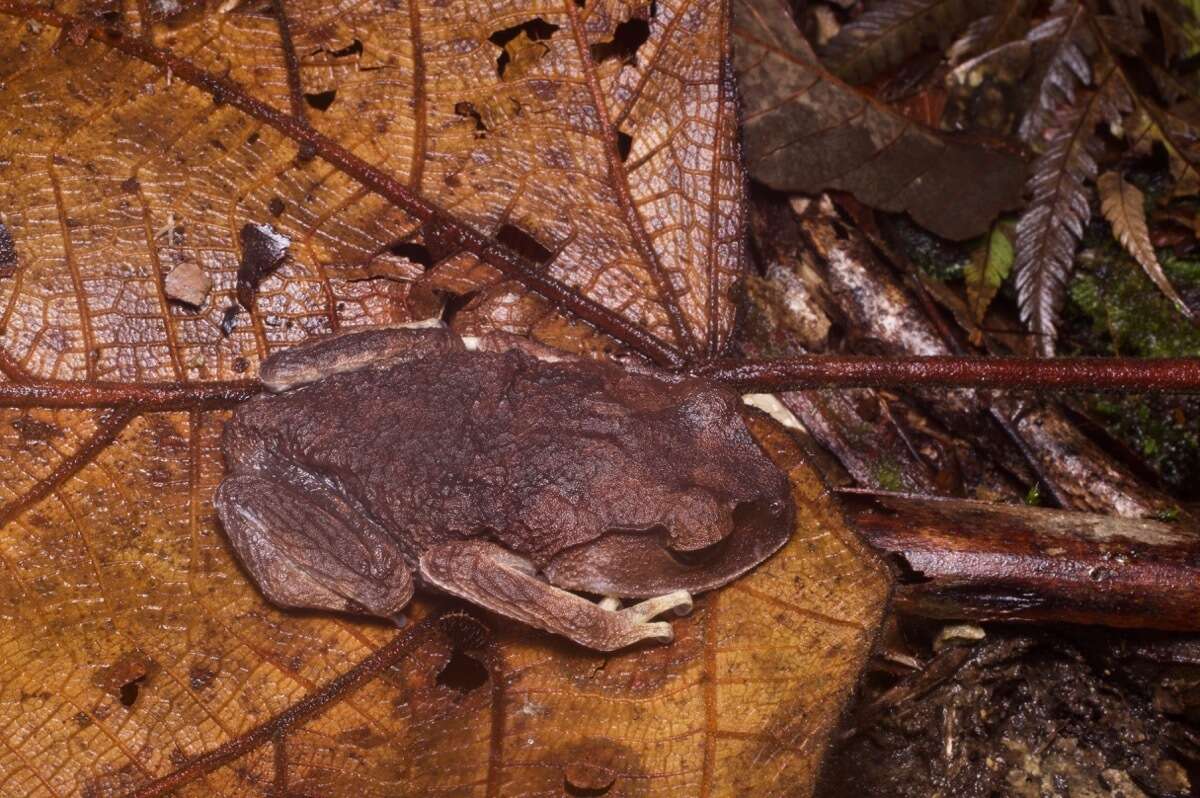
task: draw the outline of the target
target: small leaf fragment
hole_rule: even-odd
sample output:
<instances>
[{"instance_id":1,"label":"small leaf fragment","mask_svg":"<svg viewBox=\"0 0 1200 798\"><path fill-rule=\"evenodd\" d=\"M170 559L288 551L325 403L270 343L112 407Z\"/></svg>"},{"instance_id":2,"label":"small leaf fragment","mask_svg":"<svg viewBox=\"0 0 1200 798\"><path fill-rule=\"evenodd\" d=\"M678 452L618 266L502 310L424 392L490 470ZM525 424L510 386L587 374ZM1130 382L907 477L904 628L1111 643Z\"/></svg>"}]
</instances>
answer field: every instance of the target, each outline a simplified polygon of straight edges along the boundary
<instances>
[{"instance_id":1,"label":"small leaf fragment","mask_svg":"<svg viewBox=\"0 0 1200 798\"><path fill-rule=\"evenodd\" d=\"M186 262L176 266L164 279L164 289L169 299L196 308L202 307L213 285L213 279L194 263Z\"/></svg>"},{"instance_id":2,"label":"small leaf fragment","mask_svg":"<svg viewBox=\"0 0 1200 798\"><path fill-rule=\"evenodd\" d=\"M240 233L242 256L237 275L237 295L239 303L248 310L252 310L254 295L261 280L276 269L286 257L291 240L277 231L269 224L246 223Z\"/></svg>"},{"instance_id":3,"label":"small leaf fragment","mask_svg":"<svg viewBox=\"0 0 1200 798\"><path fill-rule=\"evenodd\" d=\"M1097 182L1103 215L1112 227L1114 235L1121 244L1138 263L1163 294L1168 297L1186 318L1195 319L1194 314L1176 291L1166 276L1154 250L1147 226L1144 195L1136 186L1128 182L1119 172L1109 171L1100 176Z\"/></svg>"},{"instance_id":4,"label":"small leaf fragment","mask_svg":"<svg viewBox=\"0 0 1200 798\"><path fill-rule=\"evenodd\" d=\"M1014 249L1011 241L1000 223L994 225L982 243L974 252L964 271L969 308L972 316L977 323L982 323L988 309L1003 282L1011 272L1014 258Z\"/></svg>"}]
</instances>

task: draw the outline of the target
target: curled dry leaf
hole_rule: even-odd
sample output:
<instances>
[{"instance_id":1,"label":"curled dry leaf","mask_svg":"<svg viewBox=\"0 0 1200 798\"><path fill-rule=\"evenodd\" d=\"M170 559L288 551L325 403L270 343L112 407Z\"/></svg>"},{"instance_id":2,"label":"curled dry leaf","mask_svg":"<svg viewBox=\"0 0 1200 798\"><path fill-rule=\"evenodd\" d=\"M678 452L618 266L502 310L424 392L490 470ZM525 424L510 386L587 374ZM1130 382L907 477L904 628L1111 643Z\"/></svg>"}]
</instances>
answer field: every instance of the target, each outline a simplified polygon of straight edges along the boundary
<instances>
[{"instance_id":1,"label":"curled dry leaf","mask_svg":"<svg viewBox=\"0 0 1200 798\"><path fill-rule=\"evenodd\" d=\"M555 308L641 332L657 352L720 350L733 323L730 289L742 266L742 192L726 5L688 0L488 5L372 2L336 9L313 1L258 4L135 3L87 17L0 0L0 208L19 268L0 284L0 380L66 390L102 382L127 388L134 400L169 388L189 409L153 410L135 400L119 410L0 409L0 617L6 630L0 677L0 784L20 795L150 795L176 786L178 795L526 795L609 788L612 794L679 795L810 794L823 748L871 643L887 579L855 542L787 436L756 423L764 447L791 473L801 520L790 545L744 581L703 599L692 617L676 622L677 642L606 659L500 623L492 643L453 644L439 637L394 638L395 631L354 617L282 612L268 605L237 565L212 511L225 411L207 400L242 394L265 355L316 335L364 324L410 321L405 275L369 280L340 270L394 251L408 263L475 262L521 278L523 290L474 308L474 324L503 328L522 307L521 323L565 344L601 336ZM227 321L238 287L240 230L265 223L291 242L285 259L262 277L243 324ZM162 278L186 261L213 277L210 299L197 312L168 301ZM211 773L188 765L212 750L223 751ZM631 54L619 29L646 34ZM427 598L413 608L417 617L445 606Z\"/></svg>"},{"instance_id":2,"label":"curled dry leaf","mask_svg":"<svg viewBox=\"0 0 1200 798\"><path fill-rule=\"evenodd\" d=\"M906 211L921 225L946 238L961 240L983 234L1000 212L1019 207L1025 172L1021 159L921 126L828 73L819 63L781 0L748 0L735 6L734 30L736 63L746 108L744 130L748 167L753 177L778 190L811 194L832 188L849 191L866 204L890 211Z\"/></svg>"},{"instance_id":3,"label":"curled dry leaf","mask_svg":"<svg viewBox=\"0 0 1200 798\"><path fill-rule=\"evenodd\" d=\"M1118 172L1107 172L1098 178L1097 183L1102 213L1112 226L1115 237L1137 262L1164 295L1170 299L1184 316L1194 319L1194 314L1172 286L1160 264L1151 241L1146 219L1145 198L1141 191Z\"/></svg>"},{"instance_id":4,"label":"curled dry leaf","mask_svg":"<svg viewBox=\"0 0 1200 798\"><path fill-rule=\"evenodd\" d=\"M269 224L246 223L242 228L239 235L242 252L237 275L237 297L240 304L248 310L253 310L254 296L261 281L280 266L287 255L291 240L277 231Z\"/></svg>"}]
</instances>

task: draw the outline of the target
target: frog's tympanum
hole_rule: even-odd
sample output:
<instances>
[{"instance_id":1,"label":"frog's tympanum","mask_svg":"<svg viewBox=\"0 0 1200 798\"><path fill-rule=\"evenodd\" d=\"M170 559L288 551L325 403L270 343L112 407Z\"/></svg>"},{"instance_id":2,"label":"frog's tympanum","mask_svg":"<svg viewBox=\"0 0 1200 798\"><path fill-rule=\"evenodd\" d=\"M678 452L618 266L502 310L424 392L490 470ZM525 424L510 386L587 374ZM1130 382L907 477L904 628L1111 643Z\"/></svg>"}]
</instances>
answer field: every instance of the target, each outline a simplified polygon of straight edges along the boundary
<instances>
[{"instance_id":1,"label":"frog's tympanum","mask_svg":"<svg viewBox=\"0 0 1200 798\"><path fill-rule=\"evenodd\" d=\"M226 427L223 445L229 473L214 498L216 509L241 560L270 600L280 605L398 616L418 585L439 590L591 648L611 651L645 639L671 640L670 624L651 620L667 611L688 612L692 593L722 586L767 558L785 542L795 518L788 482L755 443L742 422L737 394L704 381L569 357L550 357L518 338L486 336L473 351L446 329L386 329L339 335L282 353L265 361L261 377L271 393L242 404ZM622 610L619 599L642 599ZM573 591L607 597L596 602Z\"/></svg>"}]
</instances>

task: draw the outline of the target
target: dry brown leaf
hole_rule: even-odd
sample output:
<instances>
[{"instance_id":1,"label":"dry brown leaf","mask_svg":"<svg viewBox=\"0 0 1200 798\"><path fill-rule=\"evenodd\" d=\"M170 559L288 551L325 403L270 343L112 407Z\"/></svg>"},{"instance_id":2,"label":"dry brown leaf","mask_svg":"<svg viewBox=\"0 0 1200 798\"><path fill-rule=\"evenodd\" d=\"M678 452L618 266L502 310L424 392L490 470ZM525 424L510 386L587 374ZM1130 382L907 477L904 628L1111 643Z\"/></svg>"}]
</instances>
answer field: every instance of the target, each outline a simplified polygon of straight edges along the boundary
<instances>
[{"instance_id":1,"label":"dry brown leaf","mask_svg":"<svg viewBox=\"0 0 1200 798\"><path fill-rule=\"evenodd\" d=\"M268 353L333 329L409 319L406 271L363 280L381 257L411 263L549 255L541 271L681 349L721 349L734 319L729 291L742 265L742 173L737 159L736 106L726 44L728 6L690 0L505 5L381 1L336 8L320 3L136 3L53 10L0 0L0 217L13 246L0 239L0 383L40 385L49 399L102 383L133 397L223 395L225 381L249 379ZM211 510L224 412L198 400L190 411L135 404L116 409L5 408L0 420L0 793L37 796L155 794L146 786L174 772L178 795L560 795L566 788L632 795L809 795L826 741L871 644L887 587L883 572L850 536L815 476L779 429L755 425L766 446L792 472L801 520L789 546L748 578L701 601L694 616L676 623L677 642L606 658L497 621L491 642L453 640L420 624L410 637L361 618L282 612L268 605L235 561ZM475 322L502 327L510 317L576 344L583 326L507 283L509 294L480 295ZM290 241L286 257L261 276L248 313L234 305L244 225L267 225ZM193 264L215 281L202 309L170 302L162 279L180 264ZM188 764L212 749L232 752L207 774ZM640 19L647 37L632 55L622 49L629 33ZM419 212L429 200L451 210L425 225ZM444 605L424 598L412 612L425 617ZM496 238L469 238L468 225Z\"/></svg>"},{"instance_id":2,"label":"dry brown leaf","mask_svg":"<svg viewBox=\"0 0 1200 798\"><path fill-rule=\"evenodd\" d=\"M1192 311L1175 290L1163 270L1151 241L1146 219L1145 198L1141 191L1118 172L1107 172L1098 177L1097 184L1103 216L1112 226L1115 237L1138 263L1163 294L1171 300L1184 316L1190 319L1194 317Z\"/></svg>"},{"instance_id":3,"label":"dry brown leaf","mask_svg":"<svg viewBox=\"0 0 1200 798\"><path fill-rule=\"evenodd\" d=\"M888 211L906 211L923 226L944 237L961 240L983 234L1000 212L1020 207L1025 170L1021 159L921 126L872 97L844 83L823 68L791 18L787 3L782 0L747 0L735 6L734 32L736 65L746 108L744 127L748 165L751 175L774 189L811 195L829 189L848 190L864 203Z\"/></svg>"}]
</instances>

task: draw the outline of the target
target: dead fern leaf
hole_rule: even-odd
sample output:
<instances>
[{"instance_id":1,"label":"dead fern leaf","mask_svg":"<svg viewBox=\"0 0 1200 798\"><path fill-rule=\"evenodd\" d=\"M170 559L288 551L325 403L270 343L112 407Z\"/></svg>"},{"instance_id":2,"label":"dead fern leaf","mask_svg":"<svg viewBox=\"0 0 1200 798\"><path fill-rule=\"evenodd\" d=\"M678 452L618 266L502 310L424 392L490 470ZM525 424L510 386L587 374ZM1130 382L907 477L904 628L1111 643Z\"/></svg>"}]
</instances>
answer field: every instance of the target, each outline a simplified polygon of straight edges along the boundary
<instances>
[{"instance_id":1,"label":"dead fern leaf","mask_svg":"<svg viewBox=\"0 0 1200 798\"><path fill-rule=\"evenodd\" d=\"M997 3L990 13L971 22L947 50L947 59L951 65L959 64L979 54L991 52L1002 45L1024 35L1028 27L1028 13L1032 0L1005 0Z\"/></svg>"},{"instance_id":2,"label":"dead fern leaf","mask_svg":"<svg viewBox=\"0 0 1200 798\"><path fill-rule=\"evenodd\" d=\"M1191 320L1195 315L1175 290L1166 276L1154 250L1147 225L1144 195L1136 186L1129 182L1118 172L1110 171L1100 176L1097 183L1102 213L1111 225L1116 238L1142 268L1163 294L1171 300L1183 315Z\"/></svg>"},{"instance_id":3,"label":"dead fern leaf","mask_svg":"<svg viewBox=\"0 0 1200 798\"><path fill-rule=\"evenodd\" d=\"M1111 0L1110 5L1115 15L1135 27L1145 30L1148 26L1146 14L1152 14L1158 24L1167 59L1172 60L1180 56L1190 56L1200 51L1200 20L1196 15L1195 7L1179 0Z\"/></svg>"}]
</instances>

